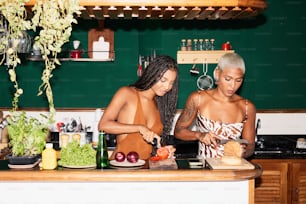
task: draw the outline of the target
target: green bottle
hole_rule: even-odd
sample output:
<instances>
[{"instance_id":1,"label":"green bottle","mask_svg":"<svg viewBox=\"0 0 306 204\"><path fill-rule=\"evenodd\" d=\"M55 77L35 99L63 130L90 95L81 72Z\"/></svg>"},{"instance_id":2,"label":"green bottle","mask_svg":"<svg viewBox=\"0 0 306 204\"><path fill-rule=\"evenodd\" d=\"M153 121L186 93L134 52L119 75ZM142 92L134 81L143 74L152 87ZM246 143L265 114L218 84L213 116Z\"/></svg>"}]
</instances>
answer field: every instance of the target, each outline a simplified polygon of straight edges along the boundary
<instances>
[{"instance_id":1,"label":"green bottle","mask_svg":"<svg viewBox=\"0 0 306 204\"><path fill-rule=\"evenodd\" d=\"M106 142L105 135L103 131L100 131L99 133L99 137L97 150L96 155L96 161L97 169L104 169L109 168L109 164L108 151Z\"/></svg>"}]
</instances>

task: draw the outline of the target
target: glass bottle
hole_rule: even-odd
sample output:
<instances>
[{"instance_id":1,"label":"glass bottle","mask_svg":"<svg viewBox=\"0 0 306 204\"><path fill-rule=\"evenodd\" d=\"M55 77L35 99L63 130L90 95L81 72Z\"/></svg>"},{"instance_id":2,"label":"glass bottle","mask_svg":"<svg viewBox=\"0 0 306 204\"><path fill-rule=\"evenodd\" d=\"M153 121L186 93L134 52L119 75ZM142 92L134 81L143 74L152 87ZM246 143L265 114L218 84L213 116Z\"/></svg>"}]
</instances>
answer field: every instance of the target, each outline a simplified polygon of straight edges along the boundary
<instances>
[{"instance_id":1,"label":"glass bottle","mask_svg":"<svg viewBox=\"0 0 306 204\"><path fill-rule=\"evenodd\" d=\"M53 144L51 143L47 143L45 148L42 153L42 169L44 169L51 170L56 168L57 166L57 159L56 152L53 148Z\"/></svg>"},{"instance_id":2,"label":"glass bottle","mask_svg":"<svg viewBox=\"0 0 306 204\"><path fill-rule=\"evenodd\" d=\"M109 163L108 152L106 141L105 134L103 131L100 131L99 134L98 144L96 154L96 161L97 169L104 169L109 167Z\"/></svg>"}]
</instances>

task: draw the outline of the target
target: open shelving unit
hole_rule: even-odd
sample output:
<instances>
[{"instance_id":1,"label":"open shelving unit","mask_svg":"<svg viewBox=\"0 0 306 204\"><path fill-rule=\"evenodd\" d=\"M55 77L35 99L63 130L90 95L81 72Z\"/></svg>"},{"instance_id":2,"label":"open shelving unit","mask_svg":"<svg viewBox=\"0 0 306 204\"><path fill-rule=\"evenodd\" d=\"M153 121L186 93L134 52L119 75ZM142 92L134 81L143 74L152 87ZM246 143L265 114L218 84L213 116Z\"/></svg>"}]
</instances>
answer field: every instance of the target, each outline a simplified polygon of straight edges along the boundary
<instances>
[{"instance_id":1,"label":"open shelving unit","mask_svg":"<svg viewBox=\"0 0 306 204\"><path fill-rule=\"evenodd\" d=\"M84 54L85 53L87 53L85 56L87 57L73 58L71 57L66 57L64 56L69 56L69 51L63 51L63 56L57 58L61 61L68 61L85 62L111 62L115 61L115 52L113 51L109 51L109 56L111 56L107 59L103 59L95 58L88 57L86 55L89 53L90 52L92 53L92 51L84 51L80 51ZM44 60L40 56L31 55L27 57L27 60L32 61L42 61Z\"/></svg>"},{"instance_id":2,"label":"open shelving unit","mask_svg":"<svg viewBox=\"0 0 306 204\"><path fill-rule=\"evenodd\" d=\"M180 64L200 64L204 63L213 64L217 64L219 59L223 54L228 53L232 53L235 51L233 50L226 50L228 51L220 50L201 50L197 51L178 51L177 54L177 63Z\"/></svg>"},{"instance_id":3,"label":"open shelving unit","mask_svg":"<svg viewBox=\"0 0 306 204\"><path fill-rule=\"evenodd\" d=\"M116 59L111 58L109 59L102 59L86 58L57 58L61 61L71 61L86 62L112 62ZM27 59L27 60L32 61L43 61L43 59L39 57L30 57L28 58Z\"/></svg>"}]
</instances>

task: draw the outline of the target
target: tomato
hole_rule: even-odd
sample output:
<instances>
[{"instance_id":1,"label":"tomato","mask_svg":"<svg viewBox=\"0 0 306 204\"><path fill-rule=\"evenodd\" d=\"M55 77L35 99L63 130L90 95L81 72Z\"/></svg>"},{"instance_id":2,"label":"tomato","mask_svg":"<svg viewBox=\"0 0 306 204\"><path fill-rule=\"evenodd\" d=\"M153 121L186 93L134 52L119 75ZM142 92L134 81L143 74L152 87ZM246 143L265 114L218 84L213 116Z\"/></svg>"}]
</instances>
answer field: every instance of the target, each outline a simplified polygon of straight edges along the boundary
<instances>
[{"instance_id":1,"label":"tomato","mask_svg":"<svg viewBox=\"0 0 306 204\"><path fill-rule=\"evenodd\" d=\"M152 161L158 161L162 159L158 156L153 156L149 159Z\"/></svg>"},{"instance_id":2,"label":"tomato","mask_svg":"<svg viewBox=\"0 0 306 204\"><path fill-rule=\"evenodd\" d=\"M158 156L163 160L168 158L169 156L169 151L167 147L161 147L157 149L157 156Z\"/></svg>"}]
</instances>

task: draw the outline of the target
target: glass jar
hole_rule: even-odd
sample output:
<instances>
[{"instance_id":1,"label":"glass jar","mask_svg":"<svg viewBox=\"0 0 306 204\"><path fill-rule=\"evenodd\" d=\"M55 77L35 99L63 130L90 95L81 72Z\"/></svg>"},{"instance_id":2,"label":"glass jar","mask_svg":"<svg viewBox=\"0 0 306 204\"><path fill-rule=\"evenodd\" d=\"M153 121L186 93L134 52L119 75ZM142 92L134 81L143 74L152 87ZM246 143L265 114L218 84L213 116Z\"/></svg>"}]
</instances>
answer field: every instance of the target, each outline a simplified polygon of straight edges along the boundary
<instances>
[{"instance_id":1,"label":"glass jar","mask_svg":"<svg viewBox=\"0 0 306 204\"><path fill-rule=\"evenodd\" d=\"M186 43L186 39L182 39L181 42L181 49L182 51L186 51L187 49Z\"/></svg>"},{"instance_id":2,"label":"glass jar","mask_svg":"<svg viewBox=\"0 0 306 204\"><path fill-rule=\"evenodd\" d=\"M204 47L205 45L205 50L210 50L210 44L209 39L205 39L205 43Z\"/></svg>"},{"instance_id":3,"label":"glass jar","mask_svg":"<svg viewBox=\"0 0 306 204\"><path fill-rule=\"evenodd\" d=\"M198 39L193 39L194 43L193 46L193 50L198 50Z\"/></svg>"},{"instance_id":4,"label":"glass jar","mask_svg":"<svg viewBox=\"0 0 306 204\"><path fill-rule=\"evenodd\" d=\"M210 48L211 50L215 50L215 39L210 39Z\"/></svg>"},{"instance_id":5,"label":"glass jar","mask_svg":"<svg viewBox=\"0 0 306 204\"><path fill-rule=\"evenodd\" d=\"M199 50L203 50L203 42L204 40L203 39L199 39L199 45L198 46Z\"/></svg>"},{"instance_id":6,"label":"glass jar","mask_svg":"<svg viewBox=\"0 0 306 204\"><path fill-rule=\"evenodd\" d=\"M193 40L189 39L187 41L187 50L190 51L192 50L192 41Z\"/></svg>"}]
</instances>

